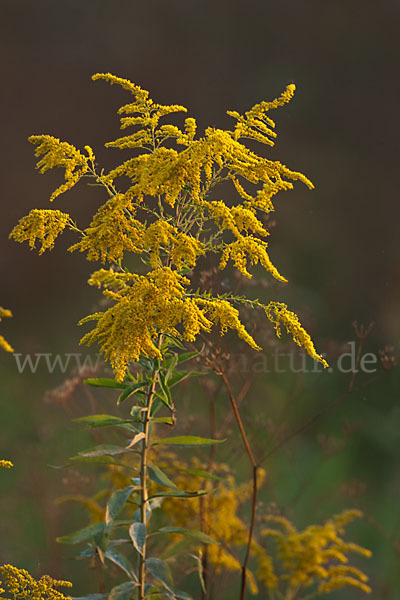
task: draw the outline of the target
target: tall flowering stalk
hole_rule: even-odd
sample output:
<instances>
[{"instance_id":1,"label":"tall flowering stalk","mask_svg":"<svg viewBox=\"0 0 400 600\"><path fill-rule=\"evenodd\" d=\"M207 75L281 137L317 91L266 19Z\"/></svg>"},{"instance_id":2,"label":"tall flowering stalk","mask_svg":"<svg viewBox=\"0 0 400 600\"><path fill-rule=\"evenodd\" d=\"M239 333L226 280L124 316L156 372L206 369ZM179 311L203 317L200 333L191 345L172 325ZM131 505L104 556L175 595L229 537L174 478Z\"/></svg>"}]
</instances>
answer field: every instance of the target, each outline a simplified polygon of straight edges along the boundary
<instances>
[{"instance_id":1,"label":"tall flowering stalk","mask_svg":"<svg viewBox=\"0 0 400 600\"><path fill-rule=\"evenodd\" d=\"M209 492L208 486L189 492L178 487L152 459L160 447L212 445L222 441L194 436L155 437L153 431L161 425L174 426L176 417L171 389L191 373L181 371L181 364L198 353L186 350L185 342L193 344L216 326L222 334L232 330L253 349L261 350L240 319L239 308L244 305L263 311L274 326L279 338L283 329L315 360L327 366L294 312L282 302L253 300L230 293L218 294L209 289L196 288L194 282L205 258L217 255L221 271L230 263L246 278L252 278L251 268L259 263L276 281L287 282L271 261L268 252L268 233L264 217L274 210L273 199L279 191L290 190L297 180L312 188L311 182L303 175L260 155L246 146L247 140L272 147L276 137L275 124L269 115L270 111L289 103L296 88L290 84L277 100L258 103L243 115L235 111L227 112L235 120L231 131L208 127L202 136L196 137L196 120L186 117L183 127L163 123L166 116L187 111L183 106L158 104L149 98L149 93L127 80L108 74L98 73L92 78L121 86L131 95L131 102L120 107L121 129L133 128L133 132L107 143L107 147L132 151L132 156L108 172L98 167L92 147L88 146L81 150L50 135L35 135L29 139L36 147L37 165L42 173L54 167L65 169L65 182L51 194L51 202L83 179L102 187L105 197L88 227L81 229L69 214L56 210L33 210L17 224L10 236L18 242L28 241L31 248L40 243L40 253L53 248L56 239L66 228L74 231L79 239L68 250L85 253L88 260L100 262L102 266L90 276L89 284L101 289L108 302L107 308L83 318L79 324L95 323L80 341L87 344L98 343L105 358L114 370L115 379L88 379L90 385L120 389L119 402L132 401L131 415L124 420L111 415L93 415L80 420L94 427L116 426L129 435L128 443L113 446L101 445L79 454L75 459L86 462L103 460L112 464L120 454L139 459L128 485L115 491L108 500L104 520L60 539L71 544L91 539L91 545L86 554L102 564L109 559L128 575L128 580L113 590L113 597L123 600L136 593L139 600L149 597L188 598L183 592L176 591L167 562L149 554L149 534L151 510L174 497L190 501ZM129 505L137 505L137 510L130 516L129 535L137 556L136 568L114 548L119 540L112 540L112 531L121 524L116 517ZM217 199L216 189L222 182L231 182L237 201ZM241 598L245 593L247 566L250 550L255 547L260 555L264 556L252 539L254 513L243 570ZM202 543L211 545L216 542L202 531L189 533ZM132 271L132 256L140 257L143 267ZM255 487L258 467L253 456ZM167 531L151 530L152 536ZM200 471L203 482L207 473ZM163 409L165 416L155 416ZM183 536L186 529L178 528Z\"/></svg>"}]
</instances>

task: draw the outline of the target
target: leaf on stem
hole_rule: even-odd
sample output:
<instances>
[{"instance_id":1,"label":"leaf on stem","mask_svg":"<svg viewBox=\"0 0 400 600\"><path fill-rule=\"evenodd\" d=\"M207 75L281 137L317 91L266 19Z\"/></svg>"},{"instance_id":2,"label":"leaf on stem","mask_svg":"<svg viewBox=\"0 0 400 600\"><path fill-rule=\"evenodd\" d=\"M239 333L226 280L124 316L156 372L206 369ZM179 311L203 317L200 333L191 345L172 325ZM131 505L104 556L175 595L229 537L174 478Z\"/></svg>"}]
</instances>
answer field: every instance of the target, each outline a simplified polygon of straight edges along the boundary
<instances>
[{"instance_id":1,"label":"leaf on stem","mask_svg":"<svg viewBox=\"0 0 400 600\"><path fill-rule=\"evenodd\" d=\"M133 544L138 553L143 554L143 549L146 538L146 528L145 524L140 522L136 522L131 525L129 529L129 534L131 538Z\"/></svg>"},{"instance_id":2,"label":"leaf on stem","mask_svg":"<svg viewBox=\"0 0 400 600\"><path fill-rule=\"evenodd\" d=\"M166 487L174 489L178 489L177 487L161 469L156 465L149 461L148 462L149 477L152 481Z\"/></svg>"},{"instance_id":3,"label":"leaf on stem","mask_svg":"<svg viewBox=\"0 0 400 600\"><path fill-rule=\"evenodd\" d=\"M157 558L148 558L145 562L147 569L152 576L159 581L170 591L172 591L173 583L172 574L168 565L165 561Z\"/></svg>"},{"instance_id":4,"label":"leaf on stem","mask_svg":"<svg viewBox=\"0 0 400 600\"><path fill-rule=\"evenodd\" d=\"M164 439L157 440L151 445L160 445L187 446L209 445L222 443L226 440L217 440L208 438L204 438L196 436L175 436L177 437L162 438Z\"/></svg>"},{"instance_id":5,"label":"leaf on stem","mask_svg":"<svg viewBox=\"0 0 400 600\"><path fill-rule=\"evenodd\" d=\"M121 489L115 491L111 496L107 504L106 510L105 521L107 525L110 525L115 518L121 511L130 496L135 488L135 486L128 486L128 487Z\"/></svg>"},{"instance_id":6,"label":"leaf on stem","mask_svg":"<svg viewBox=\"0 0 400 600\"><path fill-rule=\"evenodd\" d=\"M94 537L98 534L104 531L105 527L106 526L104 522L98 522L85 527L70 534L65 535L57 538L57 542L71 544L76 544L86 540Z\"/></svg>"}]
</instances>

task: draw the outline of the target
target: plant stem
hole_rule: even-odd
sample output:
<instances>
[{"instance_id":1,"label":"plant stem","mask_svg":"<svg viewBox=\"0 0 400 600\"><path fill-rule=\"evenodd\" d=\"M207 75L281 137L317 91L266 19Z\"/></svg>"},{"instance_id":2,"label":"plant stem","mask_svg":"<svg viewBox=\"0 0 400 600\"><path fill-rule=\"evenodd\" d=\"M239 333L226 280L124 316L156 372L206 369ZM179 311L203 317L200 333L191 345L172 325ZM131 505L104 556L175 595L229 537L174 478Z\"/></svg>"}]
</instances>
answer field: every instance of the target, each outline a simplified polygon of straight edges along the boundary
<instances>
[{"instance_id":1,"label":"plant stem","mask_svg":"<svg viewBox=\"0 0 400 600\"><path fill-rule=\"evenodd\" d=\"M147 523L147 514L148 492L147 484L148 466L148 452L150 437L150 421L151 411L156 385L156 379L159 368L157 360L154 359L151 382L148 390L142 424L144 437L141 443L141 456L140 479L141 490L140 491L140 520L146 527ZM146 536L139 562L139 579L138 600L145 600L145 581L146 571L145 567L147 543L147 530Z\"/></svg>"},{"instance_id":2,"label":"plant stem","mask_svg":"<svg viewBox=\"0 0 400 600\"><path fill-rule=\"evenodd\" d=\"M247 546L244 560L242 566L241 588L240 595L240 600L244 600L246 593L247 569L249 558L255 523L256 513L256 507L258 487L258 465L256 461L247 437L238 408L237 402L232 390L225 372L221 364L220 374L223 380L229 395L232 407L244 445L252 466L253 474L252 502L251 511L251 517L249 529Z\"/></svg>"}]
</instances>

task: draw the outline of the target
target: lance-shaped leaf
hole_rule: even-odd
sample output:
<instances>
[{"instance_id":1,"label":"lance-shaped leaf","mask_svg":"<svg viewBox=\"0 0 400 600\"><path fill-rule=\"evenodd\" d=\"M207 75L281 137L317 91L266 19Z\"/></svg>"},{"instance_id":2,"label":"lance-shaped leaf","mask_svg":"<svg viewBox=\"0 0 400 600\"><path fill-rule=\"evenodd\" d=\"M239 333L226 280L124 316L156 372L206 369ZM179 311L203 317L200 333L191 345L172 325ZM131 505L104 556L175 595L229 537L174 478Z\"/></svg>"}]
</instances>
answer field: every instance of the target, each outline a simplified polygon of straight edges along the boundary
<instances>
[{"instance_id":1,"label":"lance-shaped leaf","mask_svg":"<svg viewBox=\"0 0 400 600\"><path fill-rule=\"evenodd\" d=\"M179 468L178 471L181 472L188 473L186 474L197 476L208 479L221 481L225 478L218 476L217 476L206 471L199 469L187 469Z\"/></svg>"},{"instance_id":2,"label":"lance-shaped leaf","mask_svg":"<svg viewBox=\"0 0 400 600\"><path fill-rule=\"evenodd\" d=\"M70 457L65 465L58 466L48 465L51 467L57 469L61 469L72 465L76 463L93 463L114 464L118 464L113 460L111 456L105 456L107 455L101 456L82 456L78 455L76 456Z\"/></svg>"},{"instance_id":3,"label":"lance-shaped leaf","mask_svg":"<svg viewBox=\"0 0 400 600\"><path fill-rule=\"evenodd\" d=\"M92 449L80 452L79 455L85 457L97 457L107 455L111 456L120 454L131 451L130 449L122 446L112 445L99 445Z\"/></svg>"},{"instance_id":4,"label":"lance-shaped leaf","mask_svg":"<svg viewBox=\"0 0 400 600\"><path fill-rule=\"evenodd\" d=\"M133 581L128 581L114 587L111 591L108 596L108 600L131 600L133 591L138 584Z\"/></svg>"},{"instance_id":5,"label":"lance-shaped leaf","mask_svg":"<svg viewBox=\"0 0 400 600\"><path fill-rule=\"evenodd\" d=\"M186 528L170 526L171 527L164 527L158 530L158 532L163 533L178 533L183 535L186 537L192 538L199 541L204 544L219 544L205 533L198 530L194 530Z\"/></svg>"},{"instance_id":6,"label":"lance-shaped leaf","mask_svg":"<svg viewBox=\"0 0 400 600\"><path fill-rule=\"evenodd\" d=\"M164 365L168 370L172 363L173 365L174 363L174 369L177 364L181 364L186 361L199 355L201 353L197 351L192 351L190 352L185 352L178 355L176 354L171 358L164 362ZM176 359L175 357L177 357L177 361Z\"/></svg>"},{"instance_id":7,"label":"lance-shaped leaf","mask_svg":"<svg viewBox=\"0 0 400 600\"><path fill-rule=\"evenodd\" d=\"M130 419L122 419L118 417L112 415L102 414L96 414L74 419L75 422L86 424L95 427L103 427L130 423L133 421Z\"/></svg>"},{"instance_id":8,"label":"lance-shaped leaf","mask_svg":"<svg viewBox=\"0 0 400 600\"><path fill-rule=\"evenodd\" d=\"M154 578L161 582L169 591L172 591L173 583L172 574L168 565L166 562L160 559L152 557L145 560L146 568Z\"/></svg>"},{"instance_id":9,"label":"lance-shaped leaf","mask_svg":"<svg viewBox=\"0 0 400 600\"><path fill-rule=\"evenodd\" d=\"M172 599L175 600L175 598L181 600L193 600L191 596L185 592L180 590L176 590L173 592Z\"/></svg>"},{"instance_id":10,"label":"lance-shaped leaf","mask_svg":"<svg viewBox=\"0 0 400 600\"><path fill-rule=\"evenodd\" d=\"M211 490L201 490L194 492L190 492L177 490L172 492L164 492L160 491L153 494L150 499L161 497L168 497L185 498L189 499L208 494Z\"/></svg>"},{"instance_id":11,"label":"lance-shaped leaf","mask_svg":"<svg viewBox=\"0 0 400 600\"><path fill-rule=\"evenodd\" d=\"M150 383L147 381L143 381L145 382L140 382L132 384L128 384L125 388L121 395L119 397L117 402L118 406L120 404L133 394L140 390L144 387L148 385Z\"/></svg>"},{"instance_id":12,"label":"lance-shaped leaf","mask_svg":"<svg viewBox=\"0 0 400 600\"><path fill-rule=\"evenodd\" d=\"M119 383L113 379L105 378L90 378L84 380L84 383L95 387L112 388L125 390L128 384L124 383Z\"/></svg>"},{"instance_id":13,"label":"lance-shaped leaf","mask_svg":"<svg viewBox=\"0 0 400 600\"><path fill-rule=\"evenodd\" d=\"M57 538L57 541L61 543L76 544L86 540L90 539L103 532L105 528L105 522L98 522L85 527L79 530L67 535L62 536Z\"/></svg>"},{"instance_id":14,"label":"lance-shaped leaf","mask_svg":"<svg viewBox=\"0 0 400 600\"><path fill-rule=\"evenodd\" d=\"M121 511L129 497L135 488L135 486L128 486L128 487L121 489L115 491L111 496L107 504L105 520L107 525L110 525L115 518Z\"/></svg>"},{"instance_id":15,"label":"lance-shaped leaf","mask_svg":"<svg viewBox=\"0 0 400 600\"><path fill-rule=\"evenodd\" d=\"M174 423L173 419L170 417L150 417L150 421L158 423L162 423L170 425L173 425Z\"/></svg>"},{"instance_id":16,"label":"lance-shaped leaf","mask_svg":"<svg viewBox=\"0 0 400 600\"><path fill-rule=\"evenodd\" d=\"M129 449L136 445L139 441L145 438L145 434L142 432L138 432L134 437L126 448Z\"/></svg>"},{"instance_id":17,"label":"lance-shaped leaf","mask_svg":"<svg viewBox=\"0 0 400 600\"><path fill-rule=\"evenodd\" d=\"M148 462L149 477L152 481L168 488L177 489L177 487L161 469L156 465L149 461Z\"/></svg>"},{"instance_id":18,"label":"lance-shaped leaf","mask_svg":"<svg viewBox=\"0 0 400 600\"><path fill-rule=\"evenodd\" d=\"M164 376L161 371L158 373L158 377L160 386L160 394L157 394L158 396L163 402L170 410L173 410L173 403L171 393L168 385Z\"/></svg>"},{"instance_id":19,"label":"lance-shaped leaf","mask_svg":"<svg viewBox=\"0 0 400 600\"><path fill-rule=\"evenodd\" d=\"M198 372L194 371L190 372L181 372L175 371L170 380L169 381L169 387L171 388L173 387L185 379L189 377L205 375L205 372Z\"/></svg>"},{"instance_id":20,"label":"lance-shaped leaf","mask_svg":"<svg viewBox=\"0 0 400 600\"><path fill-rule=\"evenodd\" d=\"M203 592L206 594L206 588L204 578L203 562L201 558L200 554L198 555L191 555L195 560L197 565L197 569L198 575Z\"/></svg>"},{"instance_id":21,"label":"lance-shaped leaf","mask_svg":"<svg viewBox=\"0 0 400 600\"><path fill-rule=\"evenodd\" d=\"M167 370L165 374L165 381L168 382L178 362L178 354L174 352L174 355L168 360L168 365L166 364L163 365L167 367Z\"/></svg>"},{"instance_id":22,"label":"lance-shaped leaf","mask_svg":"<svg viewBox=\"0 0 400 600\"><path fill-rule=\"evenodd\" d=\"M144 523L140 522L136 522L131 525L129 529L129 534L131 538L133 544L138 553L143 554L143 548L145 543L146 537L146 527Z\"/></svg>"},{"instance_id":23,"label":"lance-shaped leaf","mask_svg":"<svg viewBox=\"0 0 400 600\"><path fill-rule=\"evenodd\" d=\"M105 553L105 557L121 568L131 579L137 581L137 578L133 570L132 566L129 562L123 555L116 551L109 548Z\"/></svg>"},{"instance_id":24,"label":"lance-shaped leaf","mask_svg":"<svg viewBox=\"0 0 400 600\"><path fill-rule=\"evenodd\" d=\"M179 436L160 439L153 442L152 446L159 445L188 446L195 446L206 445L219 444L224 442L226 440L219 440L194 436Z\"/></svg>"}]
</instances>

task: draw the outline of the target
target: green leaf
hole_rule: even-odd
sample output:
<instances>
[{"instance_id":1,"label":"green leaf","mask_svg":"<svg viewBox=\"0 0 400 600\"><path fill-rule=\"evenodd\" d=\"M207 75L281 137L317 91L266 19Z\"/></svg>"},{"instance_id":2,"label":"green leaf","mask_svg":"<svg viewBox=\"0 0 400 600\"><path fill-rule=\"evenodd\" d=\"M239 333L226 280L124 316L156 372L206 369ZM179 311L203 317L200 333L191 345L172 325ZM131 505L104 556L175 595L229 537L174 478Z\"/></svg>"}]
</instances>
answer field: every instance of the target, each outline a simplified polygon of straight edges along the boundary
<instances>
[{"instance_id":1,"label":"green leaf","mask_svg":"<svg viewBox=\"0 0 400 600\"><path fill-rule=\"evenodd\" d=\"M197 351L190 351L192 352L187 352L179 354L178 356L177 363L174 364L181 364L186 361L199 355L201 353ZM173 357L164 362L164 366L169 369L170 364L173 362Z\"/></svg>"},{"instance_id":2,"label":"green leaf","mask_svg":"<svg viewBox=\"0 0 400 600\"><path fill-rule=\"evenodd\" d=\"M190 372L184 371L180 372L176 371L175 372L174 374L169 381L169 387L171 388L173 387L185 379L192 376L201 376L207 374L204 372L198 372L194 371Z\"/></svg>"},{"instance_id":3,"label":"green leaf","mask_svg":"<svg viewBox=\"0 0 400 600\"><path fill-rule=\"evenodd\" d=\"M172 527L164 527L158 530L158 532L165 533L178 533L183 535L187 537L193 538L205 544L219 544L206 534L198 530L195 530L179 527L170 526Z\"/></svg>"},{"instance_id":4,"label":"green leaf","mask_svg":"<svg viewBox=\"0 0 400 600\"><path fill-rule=\"evenodd\" d=\"M178 355L176 352L168 361L168 365L164 365L167 366L167 371L165 375L165 381L168 382L178 362Z\"/></svg>"},{"instance_id":5,"label":"green leaf","mask_svg":"<svg viewBox=\"0 0 400 600\"><path fill-rule=\"evenodd\" d=\"M175 590L173 594L173 598L175 599L176 598L180 600L193 600L191 596L185 592L180 590Z\"/></svg>"},{"instance_id":6,"label":"green leaf","mask_svg":"<svg viewBox=\"0 0 400 600\"><path fill-rule=\"evenodd\" d=\"M218 440L206 438L195 436L179 436L175 437L164 438L160 440L156 440L152 445L163 445L186 446L190 446L209 445L222 443L226 440Z\"/></svg>"},{"instance_id":7,"label":"green leaf","mask_svg":"<svg viewBox=\"0 0 400 600\"><path fill-rule=\"evenodd\" d=\"M146 386L150 382L146 381L144 382L136 383L132 385L128 385L124 390L122 394L119 397L117 401L117 405L121 404L126 399L137 391Z\"/></svg>"},{"instance_id":8,"label":"green leaf","mask_svg":"<svg viewBox=\"0 0 400 600\"><path fill-rule=\"evenodd\" d=\"M138 432L133 438L129 444L126 448L129 449L136 445L138 442L145 438L145 434L142 432Z\"/></svg>"},{"instance_id":9,"label":"green leaf","mask_svg":"<svg viewBox=\"0 0 400 600\"><path fill-rule=\"evenodd\" d=\"M151 498L164 497L190 498L194 498L200 496L208 494L208 493L213 490L200 490L196 492L192 492L180 491L179 490L175 492L157 492L152 495Z\"/></svg>"},{"instance_id":10,"label":"green leaf","mask_svg":"<svg viewBox=\"0 0 400 600\"><path fill-rule=\"evenodd\" d=\"M56 538L58 542L63 543L72 544L76 544L86 540L94 537L98 534L104 531L105 527L105 522L98 522L85 527L79 530L69 534Z\"/></svg>"},{"instance_id":11,"label":"green leaf","mask_svg":"<svg viewBox=\"0 0 400 600\"><path fill-rule=\"evenodd\" d=\"M130 600L132 597L132 593L136 586L137 588L137 583L132 581L128 581L114 587L110 592L108 596L108 600Z\"/></svg>"},{"instance_id":12,"label":"green leaf","mask_svg":"<svg viewBox=\"0 0 400 600\"><path fill-rule=\"evenodd\" d=\"M183 472L188 474L191 475L197 476L208 479L222 481L224 478L212 474L206 471L198 469L176 469L180 472Z\"/></svg>"},{"instance_id":13,"label":"green leaf","mask_svg":"<svg viewBox=\"0 0 400 600\"><path fill-rule=\"evenodd\" d=\"M98 445L92 449L80 452L79 455L85 457L97 457L107 455L111 456L120 454L131 451L129 448L119 446L115 445Z\"/></svg>"},{"instance_id":14,"label":"green leaf","mask_svg":"<svg viewBox=\"0 0 400 600\"><path fill-rule=\"evenodd\" d=\"M143 407L137 406L133 406L130 412L131 416L132 415L134 423L135 422L142 422L142 414L145 409Z\"/></svg>"},{"instance_id":15,"label":"green leaf","mask_svg":"<svg viewBox=\"0 0 400 600\"><path fill-rule=\"evenodd\" d=\"M120 389L125 390L128 384L122 382L120 383L113 379L105 378L90 378L84 380L84 383L93 386L97 387L110 388Z\"/></svg>"},{"instance_id":16,"label":"green leaf","mask_svg":"<svg viewBox=\"0 0 400 600\"><path fill-rule=\"evenodd\" d=\"M185 371L186 372L181 372L175 371L173 375L171 377L169 381L169 385L171 389L173 387L185 379L189 376L189 373Z\"/></svg>"},{"instance_id":17,"label":"green leaf","mask_svg":"<svg viewBox=\"0 0 400 600\"><path fill-rule=\"evenodd\" d=\"M92 546L90 546L90 547L84 550L75 556L74 558L77 560L84 558L89 558L93 556L95 552L95 548Z\"/></svg>"},{"instance_id":18,"label":"green leaf","mask_svg":"<svg viewBox=\"0 0 400 600\"><path fill-rule=\"evenodd\" d=\"M118 552L114 550L108 549L105 553L105 557L121 568L131 579L137 580L137 579L132 566L129 562L123 555Z\"/></svg>"},{"instance_id":19,"label":"green leaf","mask_svg":"<svg viewBox=\"0 0 400 600\"><path fill-rule=\"evenodd\" d=\"M162 345L168 348L169 347L176 347L181 349L185 349L184 345L176 338L170 334L164 333L163 337L166 339L170 340L170 342L166 344L164 344Z\"/></svg>"},{"instance_id":20,"label":"green leaf","mask_svg":"<svg viewBox=\"0 0 400 600\"><path fill-rule=\"evenodd\" d=\"M152 481L168 488L177 489L177 487L160 468L156 465L148 461L149 476Z\"/></svg>"},{"instance_id":21,"label":"green leaf","mask_svg":"<svg viewBox=\"0 0 400 600\"><path fill-rule=\"evenodd\" d=\"M161 390L161 394L157 394L160 398L169 409L172 410L173 406L172 398L171 395L169 387L162 373L159 370L158 375L158 377L160 385Z\"/></svg>"},{"instance_id":22,"label":"green leaf","mask_svg":"<svg viewBox=\"0 0 400 600\"><path fill-rule=\"evenodd\" d=\"M79 463L86 464L84 463L93 464L97 464L95 463L121 466L125 466L121 464L123 463L118 462L109 455L91 456L78 456L80 455L70 458L67 464L70 465L70 464Z\"/></svg>"},{"instance_id":23,"label":"green leaf","mask_svg":"<svg viewBox=\"0 0 400 600\"><path fill-rule=\"evenodd\" d=\"M150 421L154 422L167 424L169 425L173 425L173 419L170 417L150 417Z\"/></svg>"},{"instance_id":24,"label":"green leaf","mask_svg":"<svg viewBox=\"0 0 400 600\"><path fill-rule=\"evenodd\" d=\"M121 489L115 491L111 496L107 504L105 520L107 525L110 525L114 519L120 512L126 503L129 497L135 488L135 486L128 486L128 487Z\"/></svg>"},{"instance_id":25,"label":"green leaf","mask_svg":"<svg viewBox=\"0 0 400 600\"><path fill-rule=\"evenodd\" d=\"M59 469L67 467L72 465L76 463L92 463L115 464L119 464L114 462L111 456L103 456L87 457L77 455L79 456L74 456L69 458L66 464L61 466L51 466L54 468Z\"/></svg>"},{"instance_id":26,"label":"green leaf","mask_svg":"<svg viewBox=\"0 0 400 600\"><path fill-rule=\"evenodd\" d=\"M129 419L122 419L112 415L102 414L97 414L74 419L75 422L81 423L89 425L93 427L102 427L123 424L130 423L133 421Z\"/></svg>"},{"instance_id":27,"label":"green leaf","mask_svg":"<svg viewBox=\"0 0 400 600\"><path fill-rule=\"evenodd\" d=\"M165 561L157 558L147 558L145 564L147 569L153 577L159 581L170 591L172 591L173 583L172 574L168 565Z\"/></svg>"},{"instance_id":28,"label":"green leaf","mask_svg":"<svg viewBox=\"0 0 400 600\"><path fill-rule=\"evenodd\" d=\"M145 524L140 522L136 522L131 525L129 529L129 534L131 538L133 544L138 553L143 554L143 548L146 538L146 528Z\"/></svg>"},{"instance_id":29,"label":"green leaf","mask_svg":"<svg viewBox=\"0 0 400 600\"><path fill-rule=\"evenodd\" d=\"M195 560L197 564L197 570L202 589L205 595L207 593L205 584L204 577L203 563L200 555L196 556L197 555L191 555Z\"/></svg>"}]
</instances>

